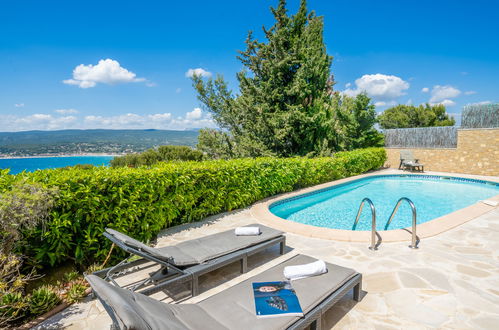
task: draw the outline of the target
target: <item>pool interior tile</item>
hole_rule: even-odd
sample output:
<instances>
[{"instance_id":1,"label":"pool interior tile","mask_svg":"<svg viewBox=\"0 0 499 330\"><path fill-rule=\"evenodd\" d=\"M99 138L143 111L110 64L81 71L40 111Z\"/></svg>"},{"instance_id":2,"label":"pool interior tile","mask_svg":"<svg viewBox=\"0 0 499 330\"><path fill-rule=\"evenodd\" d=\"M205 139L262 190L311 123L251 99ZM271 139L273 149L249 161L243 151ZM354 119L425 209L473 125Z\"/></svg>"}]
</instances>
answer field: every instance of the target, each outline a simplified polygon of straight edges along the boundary
<instances>
[{"instance_id":1,"label":"pool interior tile","mask_svg":"<svg viewBox=\"0 0 499 330\"><path fill-rule=\"evenodd\" d=\"M288 232L311 237L351 242L369 242L371 235L370 231L354 231L319 227L282 219L270 212L269 208L277 203L281 203L292 198L299 198L304 195L322 191L351 182L372 177L390 177L396 176L423 177L431 178L438 180L443 177L459 181L499 184L499 177L492 177L461 175L436 172L428 172L424 174L409 174L399 170L387 169L347 178L311 187L265 199L256 203L250 208L252 216L256 218L263 224ZM494 209L496 207L477 202L477 203L435 219L418 225L417 234L419 238L426 238L434 236L465 223ZM405 241L410 235L410 228L378 232L383 242ZM488 199L499 201L499 194Z\"/></svg>"}]
</instances>

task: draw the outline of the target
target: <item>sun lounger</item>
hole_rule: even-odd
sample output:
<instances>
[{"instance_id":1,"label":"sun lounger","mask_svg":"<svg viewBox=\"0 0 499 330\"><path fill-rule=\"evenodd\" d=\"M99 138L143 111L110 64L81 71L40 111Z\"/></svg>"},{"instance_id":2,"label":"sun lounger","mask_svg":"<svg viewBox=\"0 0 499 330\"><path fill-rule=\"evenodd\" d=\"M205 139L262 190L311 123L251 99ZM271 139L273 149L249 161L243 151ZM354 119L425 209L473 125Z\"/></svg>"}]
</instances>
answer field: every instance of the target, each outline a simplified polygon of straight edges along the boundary
<instances>
[{"instance_id":1,"label":"sun lounger","mask_svg":"<svg viewBox=\"0 0 499 330\"><path fill-rule=\"evenodd\" d=\"M415 158L410 150L401 150L400 153L400 160L399 169L410 169L411 171L416 169L419 171L424 172L424 164L419 163L419 159Z\"/></svg>"},{"instance_id":2,"label":"sun lounger","mask_svg":"<svg viewBox=\"0 0 499 330\"><path fill-rule=\"evenodd\" d=\"M271 318L256 318L252 286L252 282L280 281L284 280L283 269L287 266L304 264L316 261L313 257L302 255L297 255L284 262L223 291L195 304L167 304L135 292L114 286L93 275L85 276L92 287L94 293L101 301L117 329L268 329L303 329L310 325L312 329L320 328L322 315L353 288L353 299L359 302L361 289L362 275L351 269L327 263L328 272L321 275L298 280L292 282L304 314L304 317L294 316L282 316Z\"/></svg>"},{"instance_id":3,"label":"sun lounger","mask_svg":"<svg viewBox=\"0 0 499 330\"><path fill-rule=\"evenodd\" d=\"M241 261L241 273L247 272L247 257L276 244L280 244L280 253L284 254L285 238L282 232L265 226L252 224L248 226L260 226L261 235L249 236L236 236L233 229L223 232L179 243L175 245L158 248L150 247L124 234L112 229L106 229L104 235L120 248L129 253L131 257L124 260L117 265L94 273L96 275L112 282L117 285L116 278L137 270L139 266L149 263L148 268L160 264L160 270L153 272L150 277L128 288L134 291L148 287L140 292L147 295L161 291L171 285L191 282L191 294L194 296L198 294L198 280L200 276L234 262ZM143 257L137 260L129 261L130 258L136 258L136 256Z\"/></svg>"}]
</instances>

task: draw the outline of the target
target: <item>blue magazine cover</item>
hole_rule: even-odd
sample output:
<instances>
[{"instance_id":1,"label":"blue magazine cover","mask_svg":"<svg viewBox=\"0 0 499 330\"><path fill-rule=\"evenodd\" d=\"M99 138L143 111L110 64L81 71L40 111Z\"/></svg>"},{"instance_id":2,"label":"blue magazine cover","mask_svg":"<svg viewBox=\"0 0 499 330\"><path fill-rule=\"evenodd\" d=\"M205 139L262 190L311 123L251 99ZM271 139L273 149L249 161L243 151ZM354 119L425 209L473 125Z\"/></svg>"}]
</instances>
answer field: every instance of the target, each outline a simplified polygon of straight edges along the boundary
<instances>
[{"instance_id":1,"label":"blue magazine cover","mask_svg":"<svg viewBox=\"0 0 499 330\"><path fill-rule=\"evenodd\" d=\"M295 316L304 316L297 296L289 281L281 281L279 282L260 282L252 283L257 317Z\"/></svg>"}]
</instances>

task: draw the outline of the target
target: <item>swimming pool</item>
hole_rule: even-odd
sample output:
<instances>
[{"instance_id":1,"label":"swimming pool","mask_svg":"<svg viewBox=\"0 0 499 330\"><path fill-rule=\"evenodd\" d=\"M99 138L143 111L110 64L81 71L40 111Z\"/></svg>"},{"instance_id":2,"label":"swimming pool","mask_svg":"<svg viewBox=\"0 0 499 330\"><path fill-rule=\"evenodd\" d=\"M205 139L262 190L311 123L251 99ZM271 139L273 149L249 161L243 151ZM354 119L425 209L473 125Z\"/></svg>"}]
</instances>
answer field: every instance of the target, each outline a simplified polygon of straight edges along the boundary
<instances>
[{"instance_id":1,"label":"swimming pool","mask_svg":"<svg viewBox=\"0 0 499 330\"><path fill-rule=\"evenodd\" d=\"M417 210L417 223L420 224L434 219L471 205L477 202L494 196L499 195L499 183L485 181L444 176L422 175L377 175L363 178L275 202L269 206L270 212L281 218L291 221L314 226L336 229L351 230L361 201L366 197L370 198L376 207L377 219L377 230L382 231L397 201L402 197L407 197L413 201ZM411 209L407 203L402 203L388 230L410 227L412 218ZM369 207L365 207L355 231L371 230L371 216Z\"/></svg>"}]
</instances>

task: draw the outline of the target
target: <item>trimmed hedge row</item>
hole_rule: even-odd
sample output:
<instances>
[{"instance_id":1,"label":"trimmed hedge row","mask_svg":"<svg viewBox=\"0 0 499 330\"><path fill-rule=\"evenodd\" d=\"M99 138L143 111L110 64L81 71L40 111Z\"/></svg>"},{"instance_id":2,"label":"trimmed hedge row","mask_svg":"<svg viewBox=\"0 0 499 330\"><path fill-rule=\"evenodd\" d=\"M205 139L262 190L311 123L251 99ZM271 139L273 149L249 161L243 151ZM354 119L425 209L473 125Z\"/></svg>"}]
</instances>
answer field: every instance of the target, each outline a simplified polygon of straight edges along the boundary
<instances>
[{"instance_id":1,"label":"trimmed hedge row","mask_svg":"<svg viewBox=\"0 0 499 330\"><path fill-rule=\"evenodd\" d=\"M111 167L122 167L126 166L131 167L150 166L162 161L201 161L204 157L203 152L191 148L187 146L165 145L158 148L149 149L144 152L136 154L130 154L116 157L110 161Z\"/></svg>"},{"instance_id":2,"label":"trimmed hedge row","mask_svg":"<svg viewBox=\"0 0 499 330\"><path fill-rule=\"evenodd\" d=\"M207 216L244 207L269 196L362 173L382 166L386 159L386 151L381 148L368 148L338 153L333 157L323 158L267 158L188 162L160 163L152 168L120 168L60 169L23 173L13 176L0 173L0 189L5 188L14 180L24 179L29 182L38 182L48 186L58 186L59 194L49 220L45 227L26 233L27 241L25 252L39 263L52 265L71 259L80 264L87 264L105 258L111 243L101 235L106 227L112 227L145 242L154 238L160 230L177 224L199 220Z\"/></svg>"}]
</instances>

